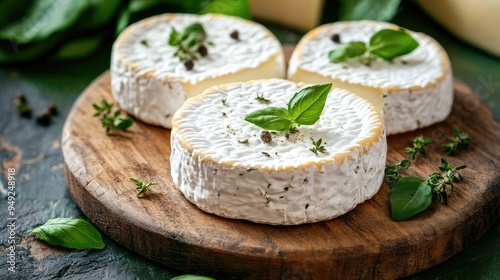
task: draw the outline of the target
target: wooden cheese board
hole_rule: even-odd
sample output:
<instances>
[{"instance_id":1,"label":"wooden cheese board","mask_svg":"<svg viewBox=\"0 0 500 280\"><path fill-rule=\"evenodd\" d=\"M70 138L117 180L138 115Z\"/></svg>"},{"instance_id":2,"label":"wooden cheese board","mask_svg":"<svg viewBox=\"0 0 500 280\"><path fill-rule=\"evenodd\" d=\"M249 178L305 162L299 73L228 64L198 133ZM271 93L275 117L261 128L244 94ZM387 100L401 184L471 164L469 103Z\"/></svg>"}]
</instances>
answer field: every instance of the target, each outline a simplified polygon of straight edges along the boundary
<instances>
[{"instance_id":1,"label":"wooden cheese board","mask_svg":"<svg viewBox=\"0 0 500 280\"><path fill-rule=\"evenodd\" d=\"M93 113L92 103L99 103L103 98L111 102L110 75L106 72L95 80L82 94L76 102L66 121L62 136L62 145L68 189L73 198L90 220L105 234L131 250L159 263L185 271L229 279L390 279L410 275L445 261L474 243L500 216L500 125L493 120L492 114L470 89L458 80L454 80L455 98L453 112L445 122L413 132L388 137L388 152L387 163L391 164L404 158L404 149L412 138L421 135L433 138L437 143L428 149L428 155L421 158L407 172L424 177L436 171L444 151L441 146L457 126L471 137L471 146L457 156L445 158L454 165L466 163L469 167L461 172L465 180L456 184L455 192L450 195L448 205L433 203L431 208L408 221L396 222L390 219L389 188L385 182L376 196L344 215L330 221L296 226L273 226L222 218L203 212L186 200L173 184L170 174L170 130L137 122L126 132L106 135L98 119L92 117ZM130 177L159 182L145 198L137 198L134 184L130 181Z\"/></svg>"}]
</instances>

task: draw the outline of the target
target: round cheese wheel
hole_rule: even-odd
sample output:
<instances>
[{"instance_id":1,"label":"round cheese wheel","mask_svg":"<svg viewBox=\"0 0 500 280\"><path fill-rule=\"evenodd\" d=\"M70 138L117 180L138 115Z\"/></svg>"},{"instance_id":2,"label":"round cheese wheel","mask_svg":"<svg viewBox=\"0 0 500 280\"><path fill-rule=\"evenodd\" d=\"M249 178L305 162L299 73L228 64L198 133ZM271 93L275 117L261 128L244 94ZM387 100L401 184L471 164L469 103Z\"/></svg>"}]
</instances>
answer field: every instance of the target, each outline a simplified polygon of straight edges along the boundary
<instances>
[{"instance_id":1,"label":"round cheese wheel","mask_svg":"<svg viewBox=\"0 0 500 280\"><path fill-rule=\"evenodd\" d=\"M181 14L165 14L145 19L130 26L120 34L113 46L111 64L111 82L113 95L123 110L147 123L170 128L172 116L185 100L201 93L207 88L218 84L264 78L282 78L286 75L283 49L274 35L260 24L239 18L229 16L210 14L203 15ZM175 53L179 48L168 45L169 37L173 29L181 33L185 27L196 22L202 24L207 36L205 46L208 54L193 61L194 67L189 70ZM238 36L230 35L237 31Z\"/></svg>"},{"instance_id":2,"label":"round cheese wheel","mask_svg":"<svg viewBox=\"0 0 500 280\"><path fill-rule=\"evenodd\" d=\"M171 173L174 183L187 199L204 211L224 217L277 225L292 225L322 221L342 215L376 194L382 184L386 159L387 145L383 122L378 109L365 100L343 89L333 89L329 94L321 118L313 125L298 127L298 132L276 131L266 133L263 129L244 120L246 115L256 110L270 106L286 108L289 101L295 93L304 87L290 81L279 79L268 79L214 86L195 98L189 99L174 115L171 136ZM325 148L315 152L313 142L318 143Z\"/></svg>"},{"instance_id":3,"label":"round cheese wheel","mask_svg":"<svg viewBox=\"0 0 500 280\"><path fill-rule=\"evenodd\" d=\"M368 42L373 34L383 29L400 29L396 25L384 22L368 21L357 21L353 22L337 22L320 26L306 34L301 40L291 56L288 72L288 78L295 82L318 83L332 82L336 87L344 88L366 99L383 111L387 135L405 132L428 126L446 119L451 110L453 102L453 94L452 73L449 59L444 49L431 37L422 33L407 31L420 44L413 52L397 58L390 62L377 58L370 65L366 65L364 61L356 59L340 63L331 63L328 56L329 52L349 42L357 41ZM333 40L333 35L339 39Z\"/></svg>"}]
</instances>

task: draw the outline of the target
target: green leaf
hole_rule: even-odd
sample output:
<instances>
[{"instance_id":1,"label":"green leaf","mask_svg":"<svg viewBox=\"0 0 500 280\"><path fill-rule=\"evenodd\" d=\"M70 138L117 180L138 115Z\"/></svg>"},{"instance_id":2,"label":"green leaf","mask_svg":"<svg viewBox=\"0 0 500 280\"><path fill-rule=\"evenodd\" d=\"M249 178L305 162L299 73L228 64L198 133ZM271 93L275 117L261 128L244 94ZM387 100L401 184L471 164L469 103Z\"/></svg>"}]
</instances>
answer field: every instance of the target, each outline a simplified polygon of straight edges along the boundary
<instances>
[{"instance_id":1,"label":"green leaf","mask_svg":"<svg viewBox=\"0 0 500 280\"><path fill-rule=\"evenodd\" d=\"M133 119L128 117L123 117L119 116L114 119L113 126L117 129L123 131L124 131L133 125L134 121Z\"/></svg>"},{"instance_id":2,"label":"green leaf","mask_svg":"<svg viewBox=\"0 0 500 280\"><path fill-rule=\"evenodd\" d=\"M57 51L54 56L51 57L52 60L76 59L85 57L97 50L101 44L105 37L104 35L99 36L97 35L90 36L92 37L77 38L62 45Z\"/></svg>"},{"instance_id":3,"label":"green leaf","mask_svg":"<svg viewBox=\"0 0 500 280\"><path fill-rule=\"evenodd\" d=\"M179 42L177 45L182 41L186 42L189 48L190 47L201 44L206 38L206 33L203 27L200 23L196 22L194 23L189 25L183 30L182 35L180 39L178 37ZM170 42L170 37L169 39L169 44Z\"/></svg>"},{"instance_id":4,"label":"green leaf","mask_svg":"<svg viewBox=\"0 0 500 280\"><path fill-rule=\"evenodd\" d=\"M268 107L263 109L255 111L245 116L245 120L258 126L265 129L270 130L284 131L288 130L292 128L293 123L287 110L283 108L273 107Z\"/></svg>"},{"instance_id":5,"label":"green leaf","mask_svg":"<svg viewBox=\"0 0 500 280\"><path fill-rule=\"evenodd\" d=\"M27 7L31 7L33 0L20 0L14 1L4 0L2 1L0 0L0 27L3 27L23 17L27 11Z\"/></svg>"},{"instance_id":6,"label":"green leaf","mask_svg":"<svg viewBox=\"0 0 500 280\"><path fill-rule=\"evenodd\" d=\"M311 125L315 123L319 118L324 108L326 101L328 95L333 84L323 84L321 85L316 85L305 88L294 94L288 104L288 112L291 117L292 121L299 124L307 125Z\"/></svg>"},{"instance_id":7,"label":"green leaf","mask_svg":"<svg viewBox=\"0 0 500 280\"><path fill-rule=\"evenodd\" d=\"M0 30L0 38L13 41L19 44L24 44L45 39L56 32L61 31L69 27L77 21L79 17L85 10L89 4L88 0L81 0L77 1L71 0L61 0L57 1L51 0L37 0L30 6L26 15L21 19L5 27Z\"/></svg>"},{"instance_id":8,"label":"green leaf","mask_svg":"<svg viewBox=\"0 0 500 280\"><path fill-rule=\"evenodd\" d=\"M117 16L119 10L123 3L123 0L86 0L89 2L89 6L83 14L79 18L78 22L76 23L76 27L79 31L82 30L88 30L102 26L108 23Z\"/></svg>"},{"instance_id":9,"label":"green leaf","mask_svg":"<svg viewBox=\"0 0 500 280\"><path fill-rule=\"evenodd\" d=\"M58 218L47 221L45 224L28 231L38 236L39 238L52 245L56 245L68 248L79 249L101 249L105 247L105 245L100 234L91 224L86 221L81 219L63 218Z\"/></svg>"},{"instance_id":10,"label":"green leaf","mask_svg":"<svg viewBox=\"0 0 500 280\"><path fill-rule=\"evenodd\" d=\"M176 276L176 277L170 279L173 280L215 280L215 278L208 277L204 276L201 276L189 274L185 274L185 275Z\"/></svg>"},{"instance_id":11,"label":"green leaf","mask_svg":"<svg viewBox=\"0 0 500 280\"><path fill-rule=\"evenodd\" d=\"M215 0L210 3L207 7L200 12L202 14L211 13L215 13L228 15L235 16L247 19L251 19L251 13L250 4L248 0Z\"/></svg>"},{"instance_id":12,"label":"green leaf","mask_svg":"<svg viewBox=\"0 0 500 280\"><path fill-rule=\"evenodd\" d=\"M383 29L374 34L371 38L369 44L369 52L382 58L388 61L391 61L395 58L409 53L416 49L419 45L417 41L410 36L410 35L403 30Z\"/></svg>"},{"instance_id":13,"label":"green leaf","mask_svg":"<svg viewBox=\"0 0 500 280\"><path fill-rule=\"evenodd\" d=\"M407 219L428 208L432 201L432 191L431 187L427 185L423 179L415 176L407 176L400 179L394 186L391 191L390 200L392 215L392 219L398 221Z\"/></svg>"},{"instance_id":14,"label":"green leaf","mask_svg":"<svg viewBox=\"0 0 500 280\"><path fill-rule=\"evenodd\" d=\"M181 41L181 37L179 33L174 29L173 28L169 36L168 44L172 46L178 46Z\"/></svg>"},{"instance_id":15,"label":"green leaf","mask_svg":"<svg viewBox=\"0 0 500 280\"><path fill-rule=\"evenodd\" d=\"M398 10L401 0L342 0L341 3L340 16L340 20L344 21L355 20L359 20L368 19L382 21L389 21L394 17Z\"/></svg>"},{"instance_id":16,"label":"green leaf","mask_svg":"<svg viewBox=\"0 0 500 280\"><path fill-rule=\"evenodd\" d=\"M328 57L329 55L329 60L334 63L344 62L344 61L364 55L366 52L366 47L365 43L361 42L350 42L340 47L329 52Z\"/></svg>"}]
</instances>

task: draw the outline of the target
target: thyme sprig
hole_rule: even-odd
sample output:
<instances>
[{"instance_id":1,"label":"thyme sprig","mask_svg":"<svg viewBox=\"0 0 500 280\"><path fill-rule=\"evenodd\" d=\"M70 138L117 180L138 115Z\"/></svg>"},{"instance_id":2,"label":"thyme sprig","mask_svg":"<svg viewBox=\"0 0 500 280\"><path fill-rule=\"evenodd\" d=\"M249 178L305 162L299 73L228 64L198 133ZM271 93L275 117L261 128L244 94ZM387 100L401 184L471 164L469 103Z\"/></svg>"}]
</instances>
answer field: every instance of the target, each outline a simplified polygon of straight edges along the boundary
<instances>
[{"instance_id":1,"label":"thyme sprig","mask_svg":"<svg viewBox=\"0 0 500 280\"><path fill-rule=\"evenodd\" d=\"M434 144L434 140L433 140L429 138L425 138L421 135L412 140L411 142L413 145L413 147L406 147L404 152L406 153L411 160L415 161L417 158L417 154L424 155L426 154L426 150L425 147L430 144Z\"/></svg>"},{"instance_id":2,"label":"thyme sprig","mask_svg":"<svg viewBox=\"0 0 500 280\"><path fill-rule=\"evenodd\" d=\"M105 129L107 135L111 130L117 130L126 131L134 122L133 118L128 117L120 116L122 110L118 109L112 112L112 108L114 105L114 103L108 103L104 98L101 102L101 105L93 104L93 108L95 109L94 117L100 117L102 125Z\"/></svg>"},{"instance_id":3,"label":"thyme sprig","mask_svg":"<svg viewBox=\"0 0 500 280\"><path fill-rule=\"evenodd\" d=\"M322 144L322 140L321 138L315 142L316 141L312 140L313 147L309 149L312 152L317 155L318 155L318 152L325 153L326 151L326 149L324 145L320 145Z\"/></svg>"},{"instance_id":4,"label":"thyme sprig","mask_svg":"<svg viewBox=\"0 0 500 280\"><path fill-rule=\"evenodd\" d=\"M268 103L271 101L271 100L264 97L263 94L260 94L259 96L259 93L255 99L259 101L259 102Z\"/></svg>"},{"instance_id":5,"label":"thyme sprig","mask_svg":"<svg viewBox=\"0 0 500 280\"><path fill-rule=\"evenodd\" d=\"M208 50L205 44L207 36L205 31L203 27L200 23L196 22L195 23L188 25L182 32L178 32L174 27L170 34L168 42L169 46L177 47L176 53L175 51L174 56L179 58L181 62L183 62L187 70L191 70L194 65L194 61L200 57L208 55Z\"/></svg>"},{"instance_id":6,"label":"thyme sprig","mask_svg":"<svg viewBox=\"0 0 500 280\"><path fill-rule=\"evenodd\" d=\"M404 159L392 165L386 166L385 171L385 177L389 185L389 187L393 187L401 177L401 172L402 170L406 170L410 167L411 163L408 159Z\"/></svg>"},{"instance_id":7,"label":"thyme sprig","mask_svg":"<svg viewBox=\"0 0 500 280\"><path fill-rule=\"evenodd\" d=\"M136 186L136 190L140 192L137 193L137 197L139 197L149 191L149 187L154 185L158 185L158 183L154 182L145 182L131 177L130 179Z\"/></svg>"},{"instance_id":8,"label":"thyme sprig","mask_svg":"<svg viewBox=\"0 0 500 280\"><path fill-rule=\"evenodd\" d=\"M446 149L446 154L451 156L455 155L458 150L462 150L468 148L469 144L469 136L461 131L461 130L457 128L454 133L453 137L449 138L449 142L442 145Z\"/></svg>"},{"instance_id":9,"label":"thyme sprig","mask_svg":"<svg viewBox=\"0 0 500 280\"><path fill-rule=\"evenodd\" d=\"M447 186L450 186L450 191L453 192L454 188L453 182L454 183L462 180L462 176L457 171L468 167L465 165L461 165L454 168L443 158L441 158L442 165L438 167L442 173L434 173L429 176L426 180L426 184L432 188L433 197L444 204L448 204L448 199Z\"/></svg>"}]
</instances>

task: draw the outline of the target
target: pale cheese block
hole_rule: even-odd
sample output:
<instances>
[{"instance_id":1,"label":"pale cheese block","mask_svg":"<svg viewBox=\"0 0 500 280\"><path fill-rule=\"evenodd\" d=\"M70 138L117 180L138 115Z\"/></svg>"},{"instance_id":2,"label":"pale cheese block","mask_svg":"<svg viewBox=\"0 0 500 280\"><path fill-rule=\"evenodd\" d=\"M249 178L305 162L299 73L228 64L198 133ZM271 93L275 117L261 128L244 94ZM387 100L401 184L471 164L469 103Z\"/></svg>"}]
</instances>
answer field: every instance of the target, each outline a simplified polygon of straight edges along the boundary
<instances>
[{"instance_id":1,"label":"pale cheese block","mask_svg":"<svg viewBox=\"0 0 500 280\"><path fill-rule=\"evenodd\" d=\"M148 18L132 25L122 32L113 45L111 64L111 82L113 95L123 110L147 123L170 128L172 116L185 100L201 93L210 86L224 83L265 78L282 78L286 75L283 49L274 35L262 25L239 18L221 15L165 14ZM193 69L187 70L183 63L174 54L178 48L168 45L168 39L173 27L180 33L187 26L197 21L202 24L207 34L206 45L209 54L195 61ZM239 34L239 41L229 36L235 29Z\"/></svg>"},{"instance_id":2,"label":"pale cheese block","mask_svg":"<svg viewBox=\"0 0 500 280\"><path fill-rule=\"evenodd\" d=\"M385 61L379 58L374 60L369 67L359 60L355 60L339 63L333 63L328 60L328 52L348 42L355 41L369 42L370 37L381 29L400 29L396 25L384 22L368 21L358 21L356 22L340 22L322 25L306 34L301 40L294 51L289 62L288 78L295 82L318 83L333 82L335 86L346 89L366 99L383 111L387 135L411 131L443 121L449 115L453 102L453 86L452 73L449 59L444 49L432 38L422 33L407 31L419 42L419 47L409 54L399 57L390 62ZM341 42L337 44L330 38L334 34L339 34Z\"/></svg>"},{"instance_id":3,"label":"pale cheese block","mask_svg":"<svg viewBox=\"0 0 500 280\"><path fill-rule=\"evenodd\" d=\"M465 0L418 0L417 3L431 16L448 30L460 38L500 58L500 37L498 28L500 25L500 1L492 0L479 0L475 1Z\"/></svg>"},{"instance_id":4,"label":"pale cheese block","mask_svg":"<svg viewBox=\"0 0 500 280\"><path fill-rule=\"evenodd\" d=\"M174 115L171 136L171 175L175 185L187 199L204 211L228 218L248 220L252 222L279 225L292 225L322 221L342 215L376 194L382 184L386 159L387 145L383 121L378 110L367 101L342 89L333 89L328 96L324 110L319 120L312 126L299 126L297 133L274 132L272 142L266 143L259 137L263 129L244 120L245 115L267 106L286 107L289 100L301 87L293 82L280 79L268 79L214 86L195 98L189 99ZM320 139L327 150L316 154L311 151L312 142ZM268 99L269 103L260 102L255 99L259 94Z\"/></svg>"},{"instance_id":5,"label":"pale cheese block","mask_svg":"<svg viewBox=\"0 0 500 280\"><path fill-rule=\"evenodd\" d=\"M251 10L252 15L257 19L269 21L295 29L306 32L319 25L320 24L324 6L324 0L310 0L306 1L302 0L250 0Z\"/></svg>"}]
</instances>

